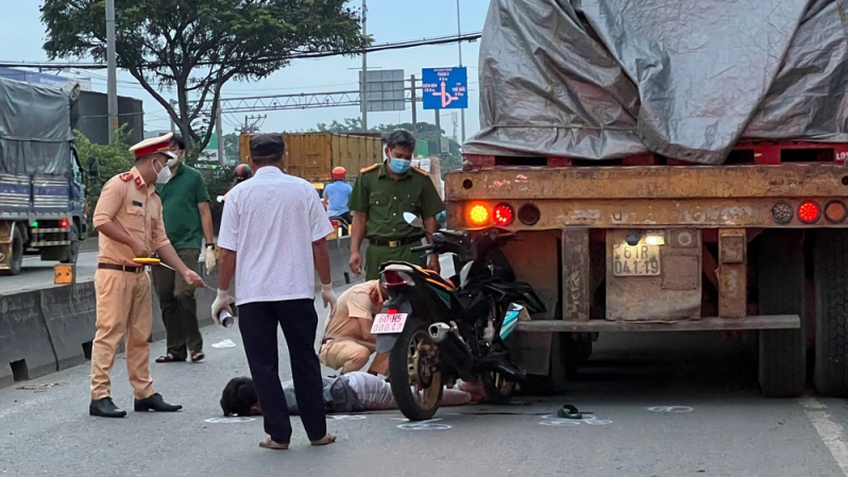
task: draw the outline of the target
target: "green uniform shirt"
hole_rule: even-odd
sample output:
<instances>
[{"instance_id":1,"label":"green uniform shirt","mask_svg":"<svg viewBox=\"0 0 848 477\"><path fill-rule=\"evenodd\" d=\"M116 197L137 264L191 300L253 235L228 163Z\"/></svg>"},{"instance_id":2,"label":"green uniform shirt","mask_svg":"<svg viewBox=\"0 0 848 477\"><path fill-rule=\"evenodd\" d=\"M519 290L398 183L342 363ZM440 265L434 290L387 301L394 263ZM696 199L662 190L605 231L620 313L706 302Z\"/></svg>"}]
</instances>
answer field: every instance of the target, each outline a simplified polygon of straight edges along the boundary
<instances>
[{"instance_id":1,"label":"green uniform shirt","mask_svg":"<svg viewBox=\"0 0 848 477\"><path fill-rule=\"evenodd\" d=\"M358 176L349 200L349 210L367 214L366 237L391 240L422 234L420 230L406 223L403 217L404 212L414 213L423 219L434 217L444 209L444 205L428 175L411 169L397 180L393 180L384 163L377 167L367 169Z\"/></svg>"},{"instance_id":2,"label":"green uniform shirt","mask_svg":"<svg viewBox=\"0 0 848 477\"><path fill-rule=\"evenodd\" d=\"M173 177L165 184L156 184L157 191L162 200L164 224L168 238L176 250L185 249L202 249L204 237L198 203L211 201L201 173L181 163L178 167Z\"/></svg>"}]
</instances>

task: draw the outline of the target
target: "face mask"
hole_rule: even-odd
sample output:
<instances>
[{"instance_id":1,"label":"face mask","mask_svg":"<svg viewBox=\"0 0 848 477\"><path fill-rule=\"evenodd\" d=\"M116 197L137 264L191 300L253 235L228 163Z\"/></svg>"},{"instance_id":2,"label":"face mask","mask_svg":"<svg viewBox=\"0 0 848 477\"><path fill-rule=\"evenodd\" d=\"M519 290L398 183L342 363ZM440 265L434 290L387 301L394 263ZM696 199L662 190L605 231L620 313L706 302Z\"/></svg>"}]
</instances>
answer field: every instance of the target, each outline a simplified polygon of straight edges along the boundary
<instances>
[{"instance_id":1,"label":"face mask","mask_svg":"<svg viewBox=\"0 0 848 477\"><path fill-rule=\"evenodd\" d=\"M389 166L390 170L396 174L401 174L406 173L410 169L411 165L411 160L408 160L399 158L389 157Z\"/></svg>"},{"instance_id":2,"label":"face mask","mask_svg":"<svg viewBox=\"0 0 848 477\"><path fill-rule=\"evenodd\" d=\"M164 167L157 173L156 184L165 184L170 180L171 176L171 171L168 167Z\"/></svg>"}]
</instances>

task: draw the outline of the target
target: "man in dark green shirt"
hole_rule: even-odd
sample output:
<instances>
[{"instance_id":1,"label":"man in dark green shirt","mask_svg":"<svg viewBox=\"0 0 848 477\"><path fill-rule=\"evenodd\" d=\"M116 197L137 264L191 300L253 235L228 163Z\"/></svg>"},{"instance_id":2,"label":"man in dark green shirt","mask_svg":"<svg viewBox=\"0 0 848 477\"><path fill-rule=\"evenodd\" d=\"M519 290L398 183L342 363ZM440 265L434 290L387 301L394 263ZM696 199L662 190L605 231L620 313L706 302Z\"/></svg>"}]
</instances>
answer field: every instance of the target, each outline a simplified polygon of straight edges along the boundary
<instances>
[{"instance_id":1,"label":"man in dark green shirt","mask_svg":"<svg viewBox=\"0 0 848 477\"><path fill-rule=\"evenodd\" d=\"M357 275L361 274L362 268L361 245L364 238L369 240L365 263L366 280L379 279L379 266L386 261L405 261L425 266L435 271L440 271L438 255L431 255L427 264L423 261L419 252L411 252L410 248L420 245L425 231L429 234L436 232L438 226L435 216L444 210L444 205L427 173L419 169L410 167L416 143L414 136L406 130L396 130L388 136L385 152L387 158L384 162L362 170L355 183L349 202L349 209L354 213L351 234L350 268ZM424 223L424 231L406 223L403 216L404 212L410 212L421 217Z\"/></svg>"},{"instance_id":2,"label":"man in dark green shirt","mask_svg":"<svg viewBox=\"0 0 848 477\"><path fill-rule=\"evenodd\" d=\"M179 157L169 163L172 175L168 183L157 186L157 191L162 200L164 224L168 238L186 266L193 270L197 269L201 249L205 250L204 256L208 274L215 266L212 219L209 205L210 199L201 173L181 163L184 153L185 145L181 137L175 136L172 145L172 150ZM156 362L161 363L185 361L189 352L193 362L204 359L202 339L197 319L195 291L175 271L162 267L154 267L153 278L161 309L167 337L167 354L158 358Z\"/></svg>"}]
</instances>

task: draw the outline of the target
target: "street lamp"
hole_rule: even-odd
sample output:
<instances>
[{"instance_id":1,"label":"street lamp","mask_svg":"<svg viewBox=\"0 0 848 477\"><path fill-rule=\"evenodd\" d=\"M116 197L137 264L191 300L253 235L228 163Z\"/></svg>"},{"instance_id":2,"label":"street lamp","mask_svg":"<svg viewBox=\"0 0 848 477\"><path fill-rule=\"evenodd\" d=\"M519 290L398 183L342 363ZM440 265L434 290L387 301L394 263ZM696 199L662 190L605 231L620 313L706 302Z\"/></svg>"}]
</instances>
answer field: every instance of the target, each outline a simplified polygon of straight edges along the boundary
<instances>
[{"instance_id":1,"label":"street lamp","mask_svg":"<svg viewBox=\"0 0 848 477\"><path fill-rule=\"evenodd\" d=\"M461 138L463 145L466 139L466 130L465 109L461 109ZM460 0L456 0L457 16L457 34L459 38L462 34L461 29L460 4ZM459 66L462 67L462 42L458 40Z\"/></svg>"}]
</instances>

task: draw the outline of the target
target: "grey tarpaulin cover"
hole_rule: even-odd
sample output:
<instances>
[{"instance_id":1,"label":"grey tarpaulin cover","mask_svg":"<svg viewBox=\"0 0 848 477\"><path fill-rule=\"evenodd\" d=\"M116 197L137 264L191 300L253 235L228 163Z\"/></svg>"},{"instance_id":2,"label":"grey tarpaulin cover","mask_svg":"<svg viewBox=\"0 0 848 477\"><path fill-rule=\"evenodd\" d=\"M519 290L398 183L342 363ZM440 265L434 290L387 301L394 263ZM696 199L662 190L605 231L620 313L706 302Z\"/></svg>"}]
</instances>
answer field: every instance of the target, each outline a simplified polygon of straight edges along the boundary
<instances>
[{"instance_id":1,"label":"grey tarpaulin cover","mask_svg":"<svg viewBox=\"0 0 848 477\"><path fill-rule=\"evenodd\" d=\"M796 139L839 142L848 141L848 45L844 21L848 0L492 0L485 25L480 52L480 132L465 144L464 153L530 156L562 156L586 159L611 159L647 152L704 164L721 164L739 139Z\"/></svg>"},{"instance_id":2,"label":"grey tarpaulin cover","mask_svg":"<svg viewBox=\"0 0 848 477\"><path fill-rule=\"evenodd\" d=\"M68 175L71 167L71 143L73 139L70 97L60 89L35 86L12 80L0 78L0 173L20 175Z\"/></svg>"}]
</instances>

